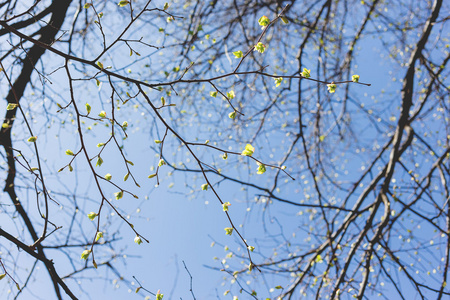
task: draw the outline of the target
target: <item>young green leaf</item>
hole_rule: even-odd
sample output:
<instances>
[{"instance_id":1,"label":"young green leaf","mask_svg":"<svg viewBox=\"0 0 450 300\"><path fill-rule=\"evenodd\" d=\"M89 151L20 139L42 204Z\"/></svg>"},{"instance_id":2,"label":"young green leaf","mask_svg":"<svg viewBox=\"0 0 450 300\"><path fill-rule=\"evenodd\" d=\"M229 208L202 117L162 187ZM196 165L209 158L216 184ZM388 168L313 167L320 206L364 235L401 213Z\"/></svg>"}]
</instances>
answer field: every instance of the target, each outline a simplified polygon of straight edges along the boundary
<instances>
[{"instance_id":1,"label":"young green leaf","mask_svg":"<svg viewBox=\"0 0 450 300\"><path fill-rule=\"evenodd\" d=\"M102 165L103 161L103 159L99 156L98 156L96 164L96 166L100 166L99 167Z\"/></svg>"},{"instance_id":2,"label":"young green leaf","mask_svg":"<svg viewBox=\"0 0 450 300\"><path fill-rule=\"evenodd\" d=\"M105 111L101 111L98 115L99 117L104 118L106 117L106 112Z\"/></svg>"},{"instance_id":3,"label":"young green leaf","mask_svg":"<svg viewBox=\"0 0 450 300\"><path fill-rule=\"evenodd\" d=\"M245 147L245 148L241 154L241 155L248 156L252 156L254 152L255 148L250 144L247 144Z\"/></svg>"},{"instance_id":4,"label":"young green leaf","mask_svg":"<svg viewBox=\"0 0 450 300\"><path fill-rule=\"evenodd\" d=\"M159 168L160 167L167 164L166 163L164 160L164 159L160 159L158 163Z\"/></svg>"},{"instance_id":5,"label":"young green leaf","mask_svg":"<svg viewBox=\"0 0 450 300\"><path fill-rule=\"evenodd\" d=\"M87 113L88 115L91 111L91 107L90 104L86 103L85 105Z\"/></svg>"},{"instance_id":6,"label":"young green leaf","mask_svg":"<svg viewBox=\"0 0 450 300\"><path fill-rule=\"evenodd\" d=\"M266 49L266 46L260 42L259 41L257 45L255 45L254 50L260 52L260 53L264 53Z\"/></svg>"},{"instance_id":7,"label":"young green leaf","mask_svg":"<svg viewBox=\"0 0 450 300\"><path fill-rule=\"evenodd\" d=\"M281 77L277 77L279 78L275 78L275 85L276 87L280 86L283 80L283 78Z\"/></svg>"},{"instance_id":8,"label":"young green leaf","mask_svg":"<svg viewBox=\"0 0 450 300\"><path fill-rule=\"evenodd\" d=\"M242 58L243 57L243 53L241 50L237 51L233 52L233 53L235 57L236 58Z\"/></svg>"},{"instance_id":9,"label":"young green leaf","mask_svg":"<svg viewBox=\"0 0 450 300\"><path fill-rule=\"evenodd\" d=\"M264 174L266 172L266 168L264 164L259 164L257 171L257 174Z\"/></svg>"},{"instance_id":10,"label":"young green leaf","mask_svg":"<svg viewBox=\"0 0 450 300\"><path fill-rule=\"evenodd\" d=\"M230 101L231 100L235 98L235 94L233 90L229 91L231 92L227 92L227 97Z\"/></svg>"},{"instance_id":11,"label":"young green leaf","mask_svg":"<svg viewBox=\"0 0 450 300\"><path fill-rule=\"evenodd\" d=\"M28 142L32 142L32 143L36 142L37 138L37 136L32 136L27 139Z\"/></svg>"},{"instance_id":12,"label":"young green leaf","mask_svg":"<svg viewBox=\"0 0 450 300\"><path fill-rule=\"evenodd\" d=\"M99 60L96 64L101 68L99 69L103 69L105 67L103 65Z\"/></svg>"},{"instance_id":13,"label":"young green leaf","mask_svg":"<svg viewBox=\"0 0 450 300\"><path fill-rule=\"evenodd\" d=\"M206 183L201 185L201 189L206 191L208 188L208 184Z\"/></svg>"},{"instance_id":14,"label":"young green leaf","mask_svg":"<svg viewBox=\"0 0 450 300\"><path fill-rule=\"evenodd\" d=\"M119 2L118 5L119 7L123 7L130 3L129 1L123 0Z\"/></svg>"},{"instance_id":15,"label":"young green leaf","mask_svg":"<svg viewBox=\"0 0 450 300\"><path fill-rule=\"evenodd\" d=\"M14 103L8 103L7 108L5 109L10 110L12 110L16 108L17 106L18 108L18 104Z\"/></svg>"},{"instance_id":16,"label":"young green leaf","mask_svg":"<svg viewBox=\"0 0 450 300\"><path fill-rule=\"evenodd\" d=\"M103 232L97 232L95 241L97 241L101 238L103 237Z\"/></svg>"},{"instance_id":17,"label":"young green leaf","mask_svg":"<svg viewBox=\"0 0 450 300\"><path fill-rule=\"evenodd\" d=\"M95 212L91 212L87 215L90 220L94 220L96 218L97 214Z\"/></svg>"},{"instance_id":18,"label":"young green leaf","mask_svg":"<svg viewBox=\"0 0 450 300\"><path fill-rule=\"evenodd\" d=\"M327 84L328 91L331 93L335 93L336 89L336 84L332 83L331 84Z\"/></svg>"},{"instance_id":19,"label":"young green leaf","mask_svg":"<svg viewBox=\"0 0 450 300\"><path fill-rule=\"evenodd\" d=\"M234 111L230 113L229 113L228 117L231 119L235 119L236 115L236 112Z\"/></svg>"},{"instance_id":20,"label":"young green leaf","mask_svg":"<svg viewBox=\"0 0 450 300\"><path fill-rule=\"evenodd\" d=\"M216 91L211 91L210 94L210 96L215 98L216 97L218 92Z\"/></svg>"},{"instance_id":21,"label":"young green leaf","mask_svg":"<svg viewBox=\"0 0 450 300\"><path fill-rule=\"evenodd\" d=\"M303 68L303 72L301 74L302 77L306 78L310 78L310 69L304 68Z\"/></svg>"},{"instance_id":22,"label":"young green leaf","mask_svg":"<svg viewBox=\"0 0 450 300\"><path fill-rule=\"evenodd\" d=\"M123 196L123 191L121 191L114 193L114 195L116 200L120 200Z\"/></svg>"},{"instance_id":23,"label":"young green leaf","mask_svg":"<svg viewBox=\"0 0 450 300\"><path fill-rule=\"evenodd\" d=\"M81 258L85 260L87 260L91 252L91 250L84 250L81 255Z\"/></svg>"},{"instance_id":24,"label":"young green leaf","mask_svg":"<svg viewBox=\"0 0 450 300\"><path fill-rule=\"evenodd\" d=\"M259 18L258 23L261 27L262 25L262 29L264 29L268 24L269 26L270 20L267 16L261 16L263 17Z\"/></svg>"},{"instance_id":25,"label":"young green leaf","mask_svg":"<svg viewBox=\"0 0 450 300\"><path fill-rule=\"evenodd\" d=\"M233 231L233 228L229 227L224 228L225 232L226 230L226 235L231 235Z\"/></svg>"},{"instance_id":26,"label":"young green leaf","mask_svg":"<svg viewBox=\"0 0 450 300\"><path fill-rule=\"evenodd\" d=\"M232 204L230 202L226 202L222 204L223 210L224 212L228 211L228 207Z\"/></svg>"},{"instance_id":27,"label":"young green leaf","mask_svg":"<svg viewBox=\"0 0 450 300\"><path fill-rule=\"evenodd\" d=\"M69 149L68 148L65 152L66 155L74 156L74 153Z\"/></svg>"},{"instance_id":28,"label":"young green leaf","mask_svg":"<svg viewBox=\"0 0 450 300\"><path fill-rule=\"evenodd\" d=\"M139 245L142 244L142 239L138 236L137 235L134 239L134 242Z\"/></svg>"},{"instance_id":29,"label":"young green leaf","mask_svg":"<svg viewBox=\"0 0 450 300\"><path fill-rule=\"evenodd\" d=\"M109 181L110 179L111 181L112 175L109 173L105 175L105 179Z\"/></svg>"},{"instance_id":30,"label":"young green leaf","mask_svg":"<svg viewBox=\"0 0 450 300\"><path fill-rule=\"evenodd\" d=\"M358 75L352 75L352 81L356 83L360 81L359 80L360 76Z\"/></svg>"}]
</instances>

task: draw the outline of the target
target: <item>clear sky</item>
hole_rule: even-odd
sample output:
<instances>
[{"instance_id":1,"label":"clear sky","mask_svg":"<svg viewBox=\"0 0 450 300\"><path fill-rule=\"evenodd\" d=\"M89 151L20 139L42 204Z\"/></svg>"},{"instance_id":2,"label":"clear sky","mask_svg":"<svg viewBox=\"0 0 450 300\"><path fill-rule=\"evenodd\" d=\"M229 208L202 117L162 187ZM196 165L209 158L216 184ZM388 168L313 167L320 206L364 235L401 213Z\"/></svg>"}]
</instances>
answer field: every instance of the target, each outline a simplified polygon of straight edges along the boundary
<instances>
[{"instance_id":1,"label":"clear sky","mask_svg":"<svg viewBox=\"0 0 450 300\"><path fill-rule=\"evenodd\" d=\"M95 169L101 176L112 174L112 182L136 195L138 200L126 192L121 200L113 199L118 187L101 180L106 197L149 243L136 244L134 231L108 206L102 209L100 227L106 239L116 240L111 246L95 246L94 252L99 269L94 271L91 258L86 263L91 268L66 281L82 299L140 299L150 295L142 289L136 295L137 280L152 293L161 290L166 299L192 299L190 284L197 299L232 299L232 295L247 300L248 295L239 293L239 285L248 290L257 289L259 298L278 296L278 286L288 287L289 281L278 275L259 274L257 270L235 283L230 273L243 269L248 264L242 244L235 234L227 237L223 228L230 226L219 201L211 190L202 191L200 186L206 182L198 172L177 172L170 166L162 166L159 172L160 186L149 175L154 174L159 160L159 146L154 140L163 140L165 129L140 96L134 99L137 89L118 80L113 84L117 89L114 96L115 118L119 123L128 122L127 136L115 127L116 135L126 157L133 165L125 163L118 147L110 142L101 153L103 164ZM241 152L248 142L256 147L254 157L278 166L293 139L298 120L294 117L297 100L297 81L284 81L281 87L263 86L264 80L254 75L240 76L216 82L222 92L233 91L237 94L235 104L247 115L234 121L227 117L231 108L221 97L211 98L212 86L204 83L190 85L178 84L161 92L145 89L152 102L159 105L161 96L177 106L163 108L158 112L188 141L202 143L210 139L210 144L229 151ZM335 157L341 164L326 175L340 179L344 186L362 174L379 148L393 133L399 114L401 79L405 72L388 55L384 42L396 36L380 38L376 28L370 26L358 45L351 71L372 86L352 85L348 103L348 123L353 125L351 131L344 131L346 144L340 144L338 131L327 116L342 110L345 85L339 85L337 93L329 96L325 86L304 82L306 131L313 133L316 102L323 104L325 120L322 126L325 152L332 162ZM47 184L57 203L50 204L52 220L63 227L48 239L49 244L59 243L71 232L68 244L90 243L96 234L96 222L88 221L87 214L98 211L101 197L84 158L78 156L72 164L74 171L70 172L66 166L72 157L65 154L66 149L78 152L80 144L72 108L58 112L57 103L64 107L70 100L65 69L58 69L48 77L52 81L41 88L38 77L34 77L35 88L28 88L23 100L38 137L38 147L43 156ZM276 201L267 206L260 190L228 181L211 174L209 178L224 202L231 202L230 216L248 243L256 247L253 257L255 264L278 258L275 253L295 252L320 242L320 236L310 237L307 232L315 217L308 210ZM138 45L139 56L125 45L114 47L100 61L123 75L152 82L176 79L180 75L173 68L185 69L190 63L179 55L181 30L188 30L189 13L193 7L171 2L171 9L186 18L168 22L164 13L151 14L131 27L128 38L143 36L145 41L162 49ZM185 77L211 77L232 71L238 62L231 52L246 49L242 36L233 37L226 46L218 46L222 58L212 61L211 70L207 61L226 34L218 28L222 19L217 17L202 26L204 31L186 56L197 64ZM85 113L85 102L90 104L94 118L102 111L111 116L111 89L105 76L100 75L94 80L95 71L74 62L69 66L73 76L83 78L74 82L78 107ZM222 152L200 146L193 146L203 161L236 179L271 188L277 170L268 167L266 174L256 175L257 164L248 158L232 155L224 162ZM285 165L296 181L282 174L274 194L282 198L298 202L316 201L314 189L303 158L290 157ZM293 73L297 68L295 57L300 41L292 38L286 42L283 28L280 41L269 34L265 37L268 50L260 59L261 65L268 65L267 72L279 76ZM84 118L82 128L87 149L94 165L101 147L111 136L111 128L107 121ZM62 276L84 266L80 257L83 247L73 247L65 251L46 249ZM55 299L44 267L38 263L36 275L31 278L21 299ZM170 132L163 150L164 159L177 167L195 167L194 159ZM129 15L108 3L102 23L108 40L115 38ZM101 36L98 29L87 32L86 43L74 43L74 52L91 60L101 49ZM34 219L38 221L33 179L26 174L18 179L18 189ZM17 146L32 163L35 157L26 141L25 127L19 116L16 132ZM432 240L442 247L444 240L424 223L421 230L414 223L415 237L423 244ZM15 272L21 285L34 262L20 252ZM1 222L2 229L10 230L26 240L30 237L17 228L12 217ZM61 59L47 54L43 68L49 73L64 63ZM339 203L345 193L325 187L326 201ZM310 48L305 56L305 66L314 69L318 63L314 58L317 49ZM429 132L437 131L435 142L446 134L441 122L429 124ZM0 295L11 298L11 284L5 280L0 283ZM261 110L275 98L277 102L267 115ZM116 255L112 261L115 271L101 264ZM429 167L434 161L424 156L423 167ZM164 1L154 1L149 8L162 7ZM123 182L128 167L134 177ZM362 191L371 178L365 178L358 190ZM3 193L0 199L2 206L10 200ZM395 180L402 182L410 178L403 174ZM398 282L402 289L408 290L408 282ZM432 270L439 266L422 266L420 270ZM8 86L1 84L1 94L5 95ZM272 12L265 10L259 13L274 17ZM8 246L1 246L0 255L8 250ZM406 236L399 233L399 246ZM132 98L124 105L117 98L127 99ZM364 112L374 109L374 118ZM261 118L267 122L258 130ZM6 103L1 103L0 110L5 111ZM352 138L359 143L352 148ZM3 212L11 212L11 207L5 207ZM67 46L55 44L63 51ZM9 268L15 263L7 260ZM401 208L394 202L393 209ZM386 282L387 290L393 288Z\"/></svg>"}]
</instances>

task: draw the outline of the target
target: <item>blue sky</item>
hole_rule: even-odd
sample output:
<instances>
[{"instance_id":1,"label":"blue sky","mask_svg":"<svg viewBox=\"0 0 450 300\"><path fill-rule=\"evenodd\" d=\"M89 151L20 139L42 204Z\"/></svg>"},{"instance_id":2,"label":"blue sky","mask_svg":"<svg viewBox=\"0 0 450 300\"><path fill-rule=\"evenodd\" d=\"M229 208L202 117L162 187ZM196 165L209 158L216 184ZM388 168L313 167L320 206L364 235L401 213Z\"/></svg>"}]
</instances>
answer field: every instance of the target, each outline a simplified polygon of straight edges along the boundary
<instances>
[{"instance_id":1,"label":"blue sky","mask_svg":"<svg viewBox=\"0 0 450 300\"><path fill-rule=\"evenodd\" d=\"M183 265L184 261L193 277L193 291L197 299L244 297L239 294L238 283L233 283L229 274L216 270L223 268L231 271L243 269L249 261L238 257L243 253L242 242L234 235L226 236L224 230L229 224L218 200L211 191L200 191L204 180L199 173L174 172L170 166L163 166L160 171L160 185L156 187L156 180L147 178L154 170L159 160L159 145L153 141L164 136L164 127L157 121L141 96L122 105L115 102L115 117L119 123L128 122L127 139L123 140L124 134L116 131L127 159L134 163L130 168L140 188L130 179L123 183L127 165L114 145L108 144L102 153L103 165L95 168L101 176L111 173L113 182L137 195L139 200L127 194L120 200L113 199L117 188L103 181L102 187L108 199L149 243L135 244L133 231L108 206L102 211L100 227L107 238L114 236L119 239L112 248L95 247L96 262L100 264L111 255L118 254L114 262L120 275L100 267L99 271L89 270L74 277L80 280L79 286L71 279L67 282L83 298L106 299L142 298L149 295L142 290L136 295L134 276L150 291L155 292L160 289L167 299L192 299L189 289L190 278ZM212 86L202 83L189 87L183 84L175 85L172 95L146 90L153 103L159 103L161 95L178 106L159 111L189 141L203 142L207 139L223 149L240 152L249 141L256 147L254 157L278 166L294 136L288 134L290 128L295 128L296 81L292 81L292 90L279 92L289 84L286 80L279 89L271 85L266 89L262 88L263 79L250 75L242 82L235 77L216 83L223 92L234 90L246 116L232 122L227 116L231 109L222 99L209 97ZM100 196L85 162L80 156L73 164L74 172L56 170L66 165L71 157L64 154L67 148L77 152L81 145L73 122L72 107L58 114L56 102L65 105L70 102L65 71L61 69L49 76L52 83L45 86L45 93L36 106L36 93L42 92L40 86L28 89L23 99L32 118L39 139L38 147L45 157L46 179L58 204L51 205L51 215L64 227L49 238L49 242L58 242L66 236L75 206L79 209L74 219L76 226L71 239L76 242L88 242L96 235L95 223L87 220L87 213L98 210ZM339 157L342 168L330 172L330 177L342 178L343 186L362 173L377 150L393 133L399 113L399 89L404 70L387 58L389 49L378 38L376 33L364 37L356 52L352 71L372 86L352 85L348 107L354 131L344 133L359 139L358 144L351 148L352 138L344 144L339 144L337 130L332 128L324 143L328 149L336 149L330 156ZM257 196L261 191L226 181L222 182L218 176L209 175L222 200L231 202L230 215L249 244L256 247L253 259L259 264L278 251L284 255L295 247L304 248L321 241L318 235L306 241L308 228L312 223L306 210L275 201L269 205ZM180 37L187 24L180 20L167 24L165 17L152 17L130 29L130 36L144 35L156 45L166 45L166 49L138 48L141 55L130 55L126 46L114 48L100 61L123 74L145 80L166 80L164 70L170 73L169 79L177 77L171 70L179 65L182 71L190 62L175 57L180 49L171 37ZM222 169L226 175L270 188L276 170L268 168L266 175L255 175L257 166L251 159L231 155L226 162L221 158L222 152L199 147L193 147L204 161ZM275 195L297 201L315 201L311 178L303 161L290 158L286 164L296 181L281 175ZM85 103L91 104L93 117L104 109L109 117L111 113L110 89L105 76L99 76L100 86L92 79L75 82L75 96L80 110L85 111ZM333 107L338 113L342 106L344 86L339 84L337 93L329 96L325 86L318 87L310 81L302 85L306 92L305 121L314 122L313 112L316 99L328 110ZM279 290L270 291L276 286L288 287L289 282L280 276L263 274L253 271L252 275L238 279L241 286L258 290L258 297L276 297ZM258 61L269 65L268 72L283 75L283 68L292 73L299 67L293 63L295 51L279 54L281 45L268 41L268 50ZM187 56L197 63L192 69L199 73L213 48L213 38L220 44L223 32L214 30L219 24L203 24L204 34L213 33L208 40L204 35ZM104 122L85 118L83 126L87 148L92 158L101 150L96 145L109 140L111 128ZM213 68L205 76L215 76L231 71L238 61L232 58L231 52L245 48L241 35L231 38L223 58L213 62ZM164 145L164 157L170 164L194 166L192 157L170 132ZM66 255L49 249L61 276L84 264L78 259L83 249L79 247L67 251L74 262L73 267ZM38 287L50 285L45 270L39 270L25 291L23 298L54 299L50 287L43 295ZM74 51L91 59L99 50L100 33L94 30L87 34L87 44L77 43ZM129 15L119 10L113 17L105 13L104 26L109 38L113 38ZM27 143L23 124L17 123L16 144L32 162L34 157ZM254 139L264 105L279 95L278 107L270 111L261 133ZM432 240L442 247L438 234L429 235L431 228L424 223L421 231L411 225L420 244ZM25 174L20 180L20 191L24 199L33 199L33 181ZM70 66L74 76L89 78L95 71L75 63ZM26 273L20 268L30 268L33 262L20 253L21 264L16 271L20 283L26 280ZM137 89L116 81L117 94L125 98L136 93ZM445 129L439 121L430 123L431 131L440 131L430 141L444 140ZM1 223L2 228L14 231L25 239L29 238L9 219ZM328 201L339 201L344 194L324 186ZM308 49L306 66L314 70L316 49ZM52 70L61 65L62 60L55 58L45 64L45 70ZM433 161L424 154L421 165L426 170ZM5 295L12 286L4 281L0 287L0 292ZM401 172L397 182L408 182L409 176ZM34 213L36 202L27 201L27 208ZM371 109L376 113L372 120L365 112ZM182 13L181 4L173 4L173 9ZM329 118L320 130L332 127ZM170 34L167 38L158 29L163 28ZM399 232L399 248L405 235ZM116 10L112 5L105 8L105 12ZM164 5L160 1L151 4L156 7ZM422 266L420 271L437 267ZM291 40L295 50L299 41ZM52 114L43 118L44 110ZM6 87L2 85L2 94L6 94ZM243 68L252 69L251 62ZM9 200L3 194L1 202ZM401 281L404 290L409 285ZM402 208L393 203L394 210ZM392 42L393 36L384 39ZM361 182L366 185L370 178ZM291 247L287 241L296 243ZM226 290L232 291L225 297Z\"/></svg>"}]
</instances>

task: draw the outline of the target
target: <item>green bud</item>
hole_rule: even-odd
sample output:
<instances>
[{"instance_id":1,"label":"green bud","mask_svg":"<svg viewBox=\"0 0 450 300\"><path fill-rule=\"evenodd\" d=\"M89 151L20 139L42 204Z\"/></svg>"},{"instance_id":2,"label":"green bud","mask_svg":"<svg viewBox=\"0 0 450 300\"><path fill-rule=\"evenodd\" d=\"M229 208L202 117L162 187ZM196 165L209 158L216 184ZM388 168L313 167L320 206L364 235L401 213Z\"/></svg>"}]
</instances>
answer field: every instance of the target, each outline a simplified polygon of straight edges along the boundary
<instances>
[{"instance_id":1,"label":"green bud","mask_svg":"<svg viewBox=\"0 0 450 300\"><path fill-rule=\"evenodd\" d=\"M18 104L12 103L8 103L7 107L6 109L8 110L12 110L16 108L17 106L18 108Z\"/></svg>"},{"instance_id":2,"label":"green bud","mask_svg":"<svg viewBox=\"0 0 450 300\"><path fill-rule=\"evenodd\" d=\"M134 242L139 245L142 244L142 239L138 236L137 235L134 239Z\"/></svg>"},{"instance_id":3,"label":"green bud","mask_svg":"<svg viewBox=\"0 0 450 300\"><path fill-rule=\"evenodd\" d=\"M208 188L208 184L206 183L201 185L201 189L206 191Z\"/></svg>"},{"instance_id":4,"label":"green bud","mask_svg":"<svg viewBox=\"0 0 450 300\"><path fill-rule=\"evenodd\" d=\"M257 174L264 174L266 172L266 168L264 164L259 164L257 171Z\"/></svg>"},{"instance_id":5,"label":"green bud","mask_svg":"<svg viewBox=\"0 0 450 300\"><path fill-rule=\"evenodd\" d=\"M96 166L101 166L103 162L103 159L99 156L98 156L96 164Z\"/></svg>"},{"instance_id":6,"label":"green bud","mask_svg":"<svg viewBox=\"0 0 450 300\"><path fill-rule=\"evenodd\" d=\"M327 84L328 91L331 93L335 93L336 89L336 84L332 83L331 84Z\"/></svg>"},{"instance_id":7,"label":"green bud","mask_svg":"<svg viewBox=\"0 0 450 300\"><path fill-rule=\"evenodd\" d=\"M352 77L352 81L356 83L360 81L359 80L360 76L358 75L353 75Z\"/></svg>"},{"instance_id":8,"label":"green bud","mask_svg":"<svg viewBox=\"0 0 450 300\"><path fill-rule=\"evenodd\" d=\"M129 5L129 1L123 0L119 2L118 5L119 7L123 7L127 5L128 3Z\"/></svg>"},{"instance_id":9,"label":"green bud","mask_svg":"<svg viewBox=\"0 0 450 300\"><path fill-rule=\"evenodd\" d=\"M27 141L29 142L33 142L33 143L37 140L37 136L31 136L33 137L29 137Z\"/></svg>"},{"instance_id":10,"label":"green bud","mask_svg":"<svg viewBox=\"0 0 450 300\"><path fill-rule=\"evenodd\" d=\"M229 92L227 92L227 97L230 101L231 100L235 98L235 93L233 90Z\"/></svg>"},{"instance_id":11,"label":"green bud","mask_svg":"<svg viewBox=\"0 0 450 300\"><path fill-rule=\"evenodd\" d=\"M245 148L241 154L241 155L248 156L252 156L252 153L253 155L255 149L251 144L247 144L245 147Z\"/></svg>"},{"instance_id":12,"label":"green bud","mask_svg":"<svg viewBox=\"0 0 450 300\"><path fill-rule=\"evenodd\" d=\"M242 58L243 57L243 53L241 50L237 51L233 52L233 53L235 57L236 58Z\"/></svg>"},{"instance_id":13,"label":"green bud","mask_svg":"<svg viewBox=\"0 0 450 300\"><path fill-rule=\"evenodd\" d=\"M310 69L308 69L304 68L302 74L301 72L301 76L305 78L309 78L310 76Z\"/></svg>"},{"instance_id":14,"label":"green bud","mask_svg":"<svg viewBox=\"0 0 450 300\"><path fill-rule=\"evenodd\" d=\"M104 118L106 117L106 112L105 111L101 111L98 115L99 117Z\"/></svg>"},{"instance_id":15,"label":"green bud","mask_svg":"<svg viewBox=\"0 0 450 300\"><path fill-rule=\"evenodd\" d=\"M226 231L226 235L231 235L233 231L233 228L229 227L223 229Z\"/></svg>"},{"instance_id":16,"label":"green bud","mask_svg":"<svg viewBox=\"0 0 450 300\"><path fill-rule=\"evenodd\" d=\"M230 113L229 113L228 117L231 119L235 119L236 115L236 112L234 111Z\"/></svg>"},{"instance_id":17,"label":"green bud","mask_svg":"<svg viewBox=\"0 0 450 300\"><path fill-rule=\"evenodd\" d=\"M74 153L69 149L68 148L65 152L66 155L74 156Z\"/></svg>"},{"instance_id":18,"label":"green bud","mask_svg":"<svg viewBox=\"0 0 450 300\"><path fill-rule=\"evenodd\" d=\"M270 20L267 16L261 16L263 17L259 18L258 23L261 27L262 25L262 28L266 27L268 24L269 26Z\"/></svg>"},{"instance_id":19,"label":"green bud","mask_svg":"<svg viewBox=\"0 0 450 300\"><path fill-rule=\"evenodd\" d=\"M283 79L282 77L281 77L277 78L275 78L275 84L277 88L282 83Z\"/></svg>"},{"instance_id":20,"label":"green bud","mask_svg":"<svg viewBox=\"0 0 450 300\"><path fill-rule=\"evenodd\" d=\"M90 104L86 103L85 105L87 113L88 115L91 111L91 107Z\"/></svg>"},{"instance_id":21,"label":"green bud","mask_svg":"<svg viewBox=\"0 0 450 300\"><path fill-rule=\"evenodd\" d=\"M97 232L95 241L97 241L101 238L103 237L103 232Z\"/></svg>"},{"instance_id":22,"label":"green bud","mask_svg":"<svg viewBox=\"0 0 450 300\"><path fill-rule=\"evenodd\" d=\"M264 53L266 49L266 46L260 42L259 41L257 45L255 45L254 50L260 52L260 53Z\"/></svg>"},{"instance_id":23,"label":"green bud","mask_svg":"<svg viewBox=\"0 0 450 300\"><path fill-rule=\"evenodd\" d=\"M119 191L119 192L114 193L114 195L116 199L117 200L121 199L123 196L123 191Z\"/></svg>"},{"instance_id":24,"label":"green bud","mask_svg":"<svg viewBox=\"0 0 450 300\"><path fill-rule=\"evenodd\" d=\"M160 167L167 164L166 163L164 160L164 159L160 159L158 163L159 168Z\"/></svg>"},{"instance_id":25,"label":"green bud","mask_svg":"<svg viewBox=\"0 0 450 300\"><path fill-rule=\"evenodd\" d=\"M224 212L228 211L228 207L232 204L230 202L226 202L222 204L223 210Z\"/></svg>"},{"instance_id":26,"label":"green bud","mask_svg":"<svg viewBox=\"0 0 450 300\"><path fill-rule=\"evenodd\" d=\"M87 215L90 220L94 220L96 218L97 214L93 212L92 212Z\"/></svg>"},{"instance_id":27,"label":"green bud","mask_svg":"<svg viewBox=\"0 0 450 300\"><path fill-rule=\"evenodd\" d=\"M81 258L85 260L87 260L91 252L91 250L84 250L81 255Z\"/></svg>"},{"instance_id":28,"label":"green bud","mask_svg":"<svg viewBox=\"0 0 450 300\"><path fill-rule=\"evenodd\" d=\"M110 179L111 181L112 176L109 172L108 174L106 174L104 178L109 181Z\"/></svg>"}]
</instances>

